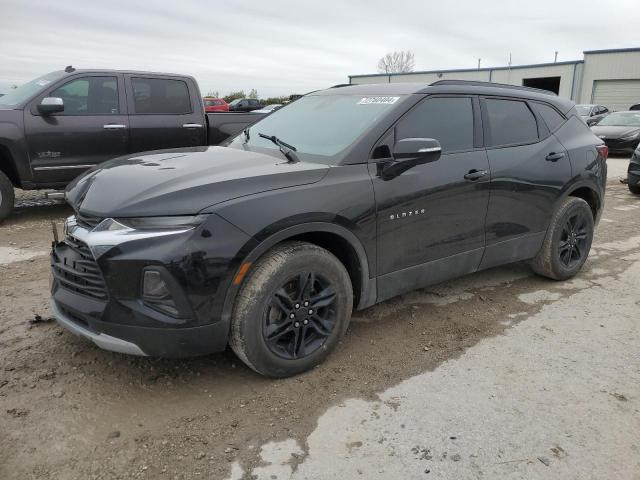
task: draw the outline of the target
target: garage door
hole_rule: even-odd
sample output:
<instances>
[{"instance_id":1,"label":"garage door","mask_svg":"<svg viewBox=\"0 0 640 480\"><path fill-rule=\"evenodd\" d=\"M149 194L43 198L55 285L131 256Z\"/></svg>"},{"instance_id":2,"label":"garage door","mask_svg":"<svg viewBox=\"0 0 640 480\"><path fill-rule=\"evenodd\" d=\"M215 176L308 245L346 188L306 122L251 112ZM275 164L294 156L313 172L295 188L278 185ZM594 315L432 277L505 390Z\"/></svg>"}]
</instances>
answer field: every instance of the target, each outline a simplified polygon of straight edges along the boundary
<instances>
[{"instance_id":1,"label":"garage door","mask_svg":"<svg viewBox=\"0 0 640 480\"><path fill-rule=\"evenodd\" d=\"M618 111L623 110L628 110L631 105L640 103L640 80L600 80L594 82L594 86L592 98L592 103L605 106L612 110Z\"/></svg>"}]
</instances>

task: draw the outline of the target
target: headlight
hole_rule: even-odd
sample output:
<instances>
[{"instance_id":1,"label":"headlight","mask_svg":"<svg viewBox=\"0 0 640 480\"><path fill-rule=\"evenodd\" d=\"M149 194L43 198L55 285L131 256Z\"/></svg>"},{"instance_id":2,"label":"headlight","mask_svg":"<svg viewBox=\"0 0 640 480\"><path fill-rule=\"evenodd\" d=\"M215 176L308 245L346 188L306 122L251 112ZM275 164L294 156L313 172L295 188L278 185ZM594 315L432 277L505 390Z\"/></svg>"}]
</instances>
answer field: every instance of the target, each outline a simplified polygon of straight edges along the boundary
<instances>
[{"instance_id":1,"label":"headlight","mask_svg":"<svg viewBox=\"0 0 640 480\"><path fill-rule=\"evenodd\" d=\"M202 215L180 216L146 217L124 218L114 218L115 221L127 227L137 230L169 230L193 228L202 223L207 217L206 213Z\"/></svg>"}]
</instances>

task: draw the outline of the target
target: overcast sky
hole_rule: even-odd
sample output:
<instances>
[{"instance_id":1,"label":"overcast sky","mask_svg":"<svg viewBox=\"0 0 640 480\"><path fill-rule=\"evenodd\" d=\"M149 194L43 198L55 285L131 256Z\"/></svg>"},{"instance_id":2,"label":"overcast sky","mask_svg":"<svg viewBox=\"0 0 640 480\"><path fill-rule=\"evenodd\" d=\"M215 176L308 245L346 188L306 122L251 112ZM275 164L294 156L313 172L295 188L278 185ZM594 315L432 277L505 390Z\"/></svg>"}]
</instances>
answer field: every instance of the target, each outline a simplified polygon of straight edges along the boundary
<instances>
[{"instance_id":1,"label":"overcast sky","mask_svg":"<svg viewBox=\"0 0 640 480\"><path fill-rule=\"evenodd\" d=\"M415 55L415 70L474 68L481 57L483 67L506 65L511 51L514 65L553 61L554 51L559 50L559 61L581 59L583 50L640 46L638 0L537 0L533 2L472 0L436 2L421 0L297 0L183 0L168 2L160 0L0 0L0 94L12 84L20 84L44 73L61 69L70 64L78 68L106 68L148 70L190 74L196 77L204 94L217 90L223 95L232 90L256 88L262 97L303 92L347 82L349 74L376 73L378 59L388 51L411 50Z\"/></svg>"}]
</instances>

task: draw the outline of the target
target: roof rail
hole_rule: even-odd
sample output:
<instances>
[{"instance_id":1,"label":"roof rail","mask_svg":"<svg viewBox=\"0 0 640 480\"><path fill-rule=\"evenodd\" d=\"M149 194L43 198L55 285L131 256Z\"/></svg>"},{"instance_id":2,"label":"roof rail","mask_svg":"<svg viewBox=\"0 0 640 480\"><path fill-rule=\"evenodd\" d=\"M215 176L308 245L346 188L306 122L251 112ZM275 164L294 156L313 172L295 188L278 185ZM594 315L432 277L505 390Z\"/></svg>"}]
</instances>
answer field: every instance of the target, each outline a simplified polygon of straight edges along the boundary
<instances>
[{"instance_id":1,"label":"roof rail","mask_svg":"<svg viewBox=\"0 0 640 480\"><path fill-rule=\"evenodd\" d=\"M513 85L498 83L478 81L458 80L440 80L430 84L430 86L455 85L478 86L509 89L529 91L544 94L557 96L557 94L548 90L540 89L532 87Z\"/></svg>"}]
</instances>

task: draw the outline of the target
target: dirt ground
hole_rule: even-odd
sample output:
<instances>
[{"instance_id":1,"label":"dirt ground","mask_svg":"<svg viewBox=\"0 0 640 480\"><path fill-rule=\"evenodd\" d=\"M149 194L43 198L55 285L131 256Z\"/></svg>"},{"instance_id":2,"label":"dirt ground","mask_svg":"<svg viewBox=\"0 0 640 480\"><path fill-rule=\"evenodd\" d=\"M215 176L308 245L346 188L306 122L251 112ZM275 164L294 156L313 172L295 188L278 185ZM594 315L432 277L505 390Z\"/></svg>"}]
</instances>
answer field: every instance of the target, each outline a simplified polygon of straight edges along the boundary
<instances>
[{"instance_id":1,"label":"dirt ground","mask_svg":"<svg viewBox=\"0 0 640 480\"><path fill-rule=\"evenodd\" d=\"M326 409L353 398L369 400L402 381L432 371L486 339L499 336L542 309L546 301L525 301L540 290L552 291L560 297L568 297L583 288L579 282L566 286L534 276L523 263L494 269L401 296L355 314L347 334L334 354L320 367L296 378L276 380L262 378L245 367L231 352L187 360L166 360L125 356L103 351L52 323L48 304L48 251L51 240L51 220L60 222L71 212L64 204L21 208L0 226L0 479L117 479L121 478L222 479L229 475L233 464L248 472L261 466L260 447L270 441L293 438L302 446L298 461L304 460L308 437ZM626 187L610 179L605 210L593 247L638 236L638 199L629 194ZM590 257L580 276L587 276L618 261L611 256Z\"/></svg>"}]
</instances>

